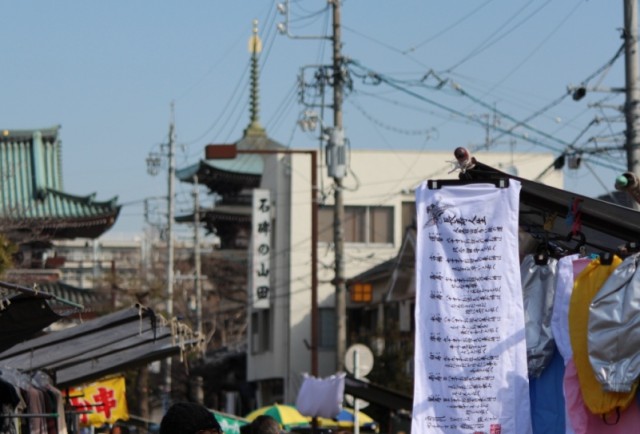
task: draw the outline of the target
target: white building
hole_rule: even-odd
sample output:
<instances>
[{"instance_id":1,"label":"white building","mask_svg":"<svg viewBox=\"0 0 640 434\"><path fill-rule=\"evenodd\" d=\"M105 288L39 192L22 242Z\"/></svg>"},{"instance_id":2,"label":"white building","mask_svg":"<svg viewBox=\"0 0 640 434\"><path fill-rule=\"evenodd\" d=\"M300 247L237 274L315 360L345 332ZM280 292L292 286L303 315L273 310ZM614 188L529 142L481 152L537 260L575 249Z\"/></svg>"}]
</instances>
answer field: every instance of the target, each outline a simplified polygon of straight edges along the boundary
<instances>
[{"instance_id":1,"label":"white building","mask_svg":"<svg viewBox=\"0 0 640 434\"><path fill-rule=\"evenodd\" d=\"M218 199L214 208L199 211L199 221L221 239L220 249L246 253L247 264L252 264L250 237L268 240L263 232L251 235L251 192L256 188L269 190L271 204L265 225L271 237L270 244L263 252L269 251L269 264L249 271L249 287L253 278L268 276L268 302L260 301L260 307L255 306L251 287L247 293L247 354L246 381L255 386L254 406L295 402L304 373L311 373L312 256L312 167L310 154L293 151L270 139L259 121L258 63L259 41L255 28L250 44L252 55L251 121L235 148L241 152L227 154L227 160L217 160L222 156L205 153L207 158L176 172L180 181L205 185ZM344 180L344 262L345 278L350 278L396 256L402 243L405 228L413 222L415 211L413 188L426 179L456 178L457 173L452 173L454 156L452 148L449 152L351 150L349 170ZM317 351L319 376L324 377L336 373L336 330L333 235L333 180L327 176L326 168L318 167L319 208L317 257L318 275L317 300L318 310ZM534 179L552 165L554 157L550 154L487 153L475 155L482 162L512 173L515 169L520 177ZM550 172L540 181L556 187L562 186L562 172ZM227 392L227 411L234 412L239 392ZM209 275L213 285L225 286L224 280ZM179 217L177 221L194 222L192 216ZM354 344L347 336L347 345Z\"/></svg>"},{"instance_id":2,"label":"white building","mask_svg":"<svg viewBox=\"0 0 640 434\"><path fill-rule=\"evenodd\" d=\"M294 403L304 374L311 371L311 351L307 344L311 343L311 199L310 157L306 155L267 156L261 186L271 191L273 230L271 253L271 293L269 309L249 309L249 329L247 363L247 381L256 383L258 406L275 402ZM355 150L351 152L350 173L344 180L344 194L345 218L343 222L345 245L344 251L345 277L349 278L395 256L402 242L405 228L413 221L415 207L412 189L425 179L453 179L458 173L447 174L454 166L448 163L454 159L452 152L427 152ZM331 282L334 276L333 229L333 194L327 194L319 211L318 274L318 301L319 311L318 344L319 376L324 377L336 373L336 328L334 287ZM509 169L513 160L519 177L534 179L552 164L554 157L550 154L485 153L476 155L479 160L494 167ZM553 170L540 181L555 187L562 187L562 172ZM324 173L324 192L328 192L332 182Z\"/></svg>"}]
</instances>

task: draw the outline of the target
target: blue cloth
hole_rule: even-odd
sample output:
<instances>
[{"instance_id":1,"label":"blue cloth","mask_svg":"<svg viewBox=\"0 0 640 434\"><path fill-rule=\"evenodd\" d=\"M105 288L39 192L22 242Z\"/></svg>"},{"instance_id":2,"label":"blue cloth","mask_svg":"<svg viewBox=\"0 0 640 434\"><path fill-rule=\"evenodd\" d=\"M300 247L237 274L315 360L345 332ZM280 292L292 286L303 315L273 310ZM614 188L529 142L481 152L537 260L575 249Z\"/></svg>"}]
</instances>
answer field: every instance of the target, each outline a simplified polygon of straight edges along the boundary
<instances>
[{"instance_id":1,"label":"blue cloth","mask_svg":"<svg viewBox=\"0 0 640 434\"><path fill-rule=\"evenodd\" d=\"M555 351L554 355L549 364L538 378L530 378L529 386L533 434L565 434L566 430L565 426L566 422L565 415L565 403L563 390L564 362L562 357L558 351Z\"/></svg>"}]
</instances>

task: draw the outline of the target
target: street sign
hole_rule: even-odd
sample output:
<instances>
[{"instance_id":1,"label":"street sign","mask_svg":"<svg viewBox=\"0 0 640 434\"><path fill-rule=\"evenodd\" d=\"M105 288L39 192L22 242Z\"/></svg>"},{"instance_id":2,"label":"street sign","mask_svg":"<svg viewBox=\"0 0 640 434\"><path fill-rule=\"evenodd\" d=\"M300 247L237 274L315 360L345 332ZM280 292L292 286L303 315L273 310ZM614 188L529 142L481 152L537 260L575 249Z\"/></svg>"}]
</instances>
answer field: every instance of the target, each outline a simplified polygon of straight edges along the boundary
<instances>
[{"instance_id":1,"label":"street sign","mask_svg":"<svg viewBox=\"0 0 640 434\"><path fill-rule=\"evenodd\" d=\"M366 345L360 344L353 344L347 350L345 356L345 366L346 370L357 378L362 378L369 374L372 370L374 361L372 352ZM356 367L356 356L358 358Z\"/></svg>"}]
</instances>

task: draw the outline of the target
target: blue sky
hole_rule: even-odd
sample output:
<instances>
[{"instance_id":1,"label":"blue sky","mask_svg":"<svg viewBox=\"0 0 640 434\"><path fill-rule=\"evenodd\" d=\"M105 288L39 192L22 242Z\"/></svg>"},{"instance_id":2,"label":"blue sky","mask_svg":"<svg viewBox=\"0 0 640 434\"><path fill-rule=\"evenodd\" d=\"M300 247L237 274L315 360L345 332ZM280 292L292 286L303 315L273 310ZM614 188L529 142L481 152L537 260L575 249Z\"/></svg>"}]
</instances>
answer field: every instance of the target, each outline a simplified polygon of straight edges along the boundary
<instances>
[{"instance_id":1,"label":"blue sky","mask_svg":"<svg viewBox=\"0 0 640 434\"><path fill-rule=\"evenodd\" d=\"M38 128L61 124L65 191L82 196L96 191L99 201L117 196L124 207L112 235L141 232L144 224L142 199L166 195L166 172L154 177L147 174L146 157L166 143L172 102L175 107L178 168L191 164L203 156L206 143L228 143L239 139L248 122L248 42L254 18L258 20L264 47L261 57L261 120L271 138L295 148L317 147L316 137L295 127L304 108L297 100L296 79L303 65L330 64L331 44L325 39L291 38L276 32L276 24L285 20L276 10L276 2L266 0L112 1L48 0L0 1L0 46L4 56L0 72L3 94L0 115L2 129ZM624 55L605 69L621 45L623 1L599 0L399 0L344 0L342 10L343 54L353 61L349 68L353 86L344 103L344 120L347 137L353 149L452 150L458 146L475 147L485 142L486 130L479 122L495 121L504 134L492 129L490 150L548 152L558 155L570 144L580 151L621 144L603 139L624 132L622 113L609 107L623 104L622 95L592 91L578 103L567 96L567 86L585 83L589 88L624 87ZM591 196L604 193L626 164L622 152L582 156L585 162L579 170L565 170L566 189ZM325 0L291 0L289 34L300 37L329 35L331 16ZM177 186L177 214L189 211L191 186ZM585 128L599 115L598 124ZM453 86L465 90L464 97Z\"/></svg>"}]
</instances>

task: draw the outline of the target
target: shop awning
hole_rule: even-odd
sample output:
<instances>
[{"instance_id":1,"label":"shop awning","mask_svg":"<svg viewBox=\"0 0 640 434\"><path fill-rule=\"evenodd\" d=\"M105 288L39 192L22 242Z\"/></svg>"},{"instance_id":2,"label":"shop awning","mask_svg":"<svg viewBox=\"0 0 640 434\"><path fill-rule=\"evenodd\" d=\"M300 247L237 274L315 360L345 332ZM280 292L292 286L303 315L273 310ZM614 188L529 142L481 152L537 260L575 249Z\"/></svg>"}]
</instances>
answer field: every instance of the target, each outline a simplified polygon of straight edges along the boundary
<instances>
[{"instance_id":1,"label":"shop awning","mask_svg":"<svg viewBox=\"0 0 640 434\"><path fill-rule=\"evenodd\" d=\"M31 338L53 323L72 313L80 311L83 306L50 293L33 289L7 282L0 282L0 287L8 294L0 300L0 352L4 351L19 343Z\"/></svg>"},{"instance_id":2,"label":"shop awning","mask_svg":"<svg viewBox=\"0 0 640 434\"><path fill-rule=\"evenodd\" d=\"M561 242L563 237L568 238L570 230L567 220L571 218L570 212L572 204L576 203L579 210L582 227L581 231L585 237L585 244L591 251L604 250L614 251L618 247L631 242L640 242L640 213L631 208L592 198L508 174L477 161L474 167L460 175L460 179L485 180L503 178L508 178L520 181L522 187L520 195L520 227L533 234L556 234ZM544 223L552 223L551 229ZM553 222L548 220L554 216Z\"/></svg>"},{"instance_id":3,"label":"shop awning","mask_svg":"<svg viewBox=\"0 0 640 434\"><path fill-rule=\"evenodd\" d=\"M54 312L44 298L26 295L18 295L2 301L10 303L8 306L4 306L0 312L0 351L3 351L13 346L30 338L42 330L62 317Z\"/></svg>"},{"instance_id":4,"label":"shop awning","mask_svg":"<svg viewBox=\"0 0 640 434\"><path fill-rule=\"evenodd\" d=\"M21 369L28 372L44 370L51 374L57 387L62 388L95 380L107 375L138 367L147 363L198 348L201 342L186 325L180 323L164 324L164 319L156 315L152 309L141 306L126 309L59 331L47 334L14 346L0 354L0 364Z\"/></svg>"}]
</instances>

